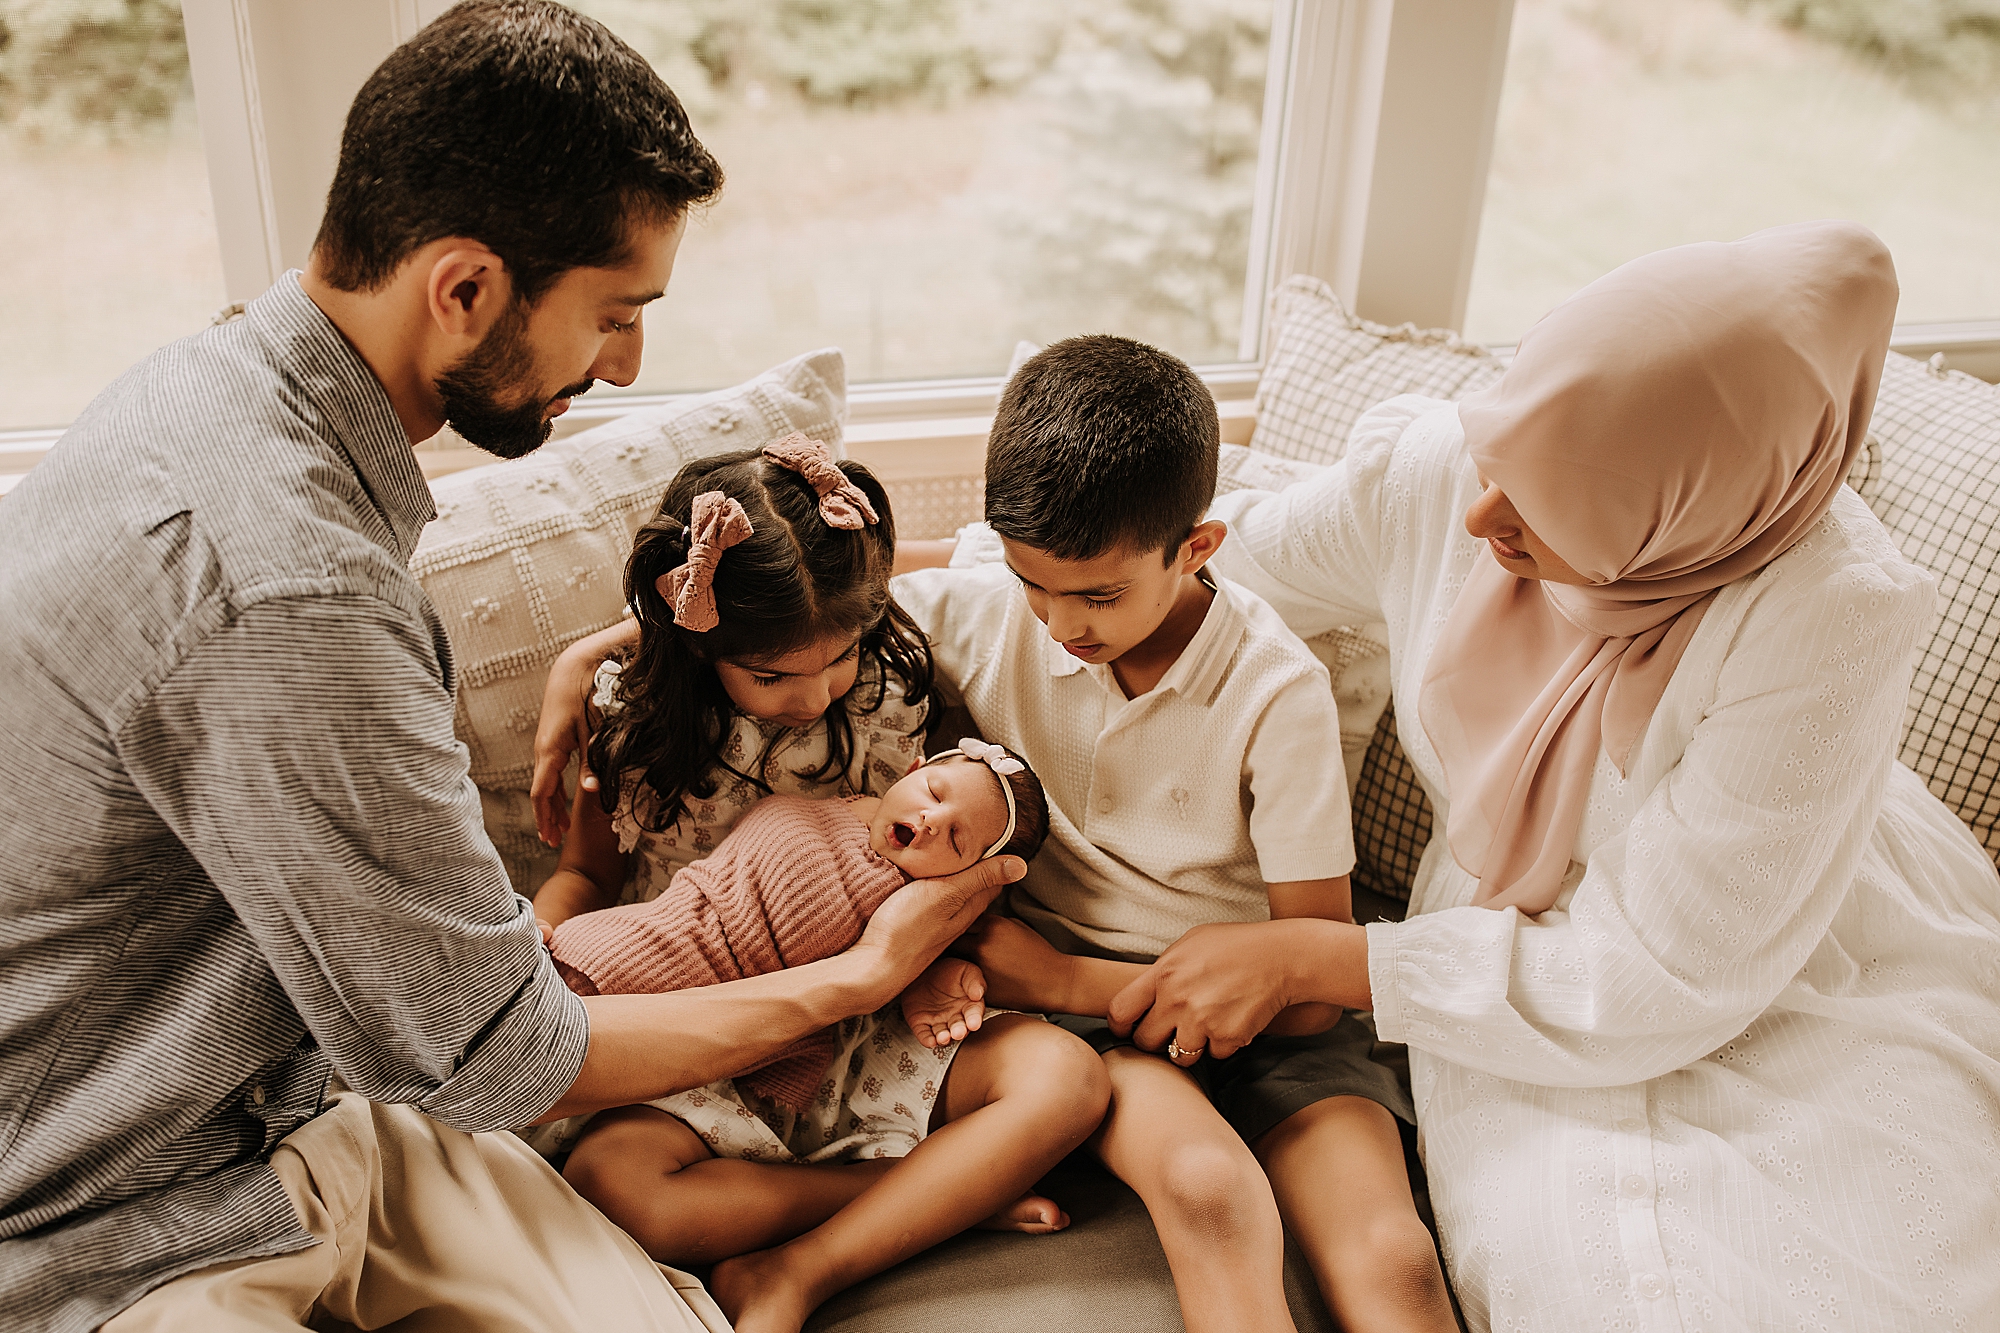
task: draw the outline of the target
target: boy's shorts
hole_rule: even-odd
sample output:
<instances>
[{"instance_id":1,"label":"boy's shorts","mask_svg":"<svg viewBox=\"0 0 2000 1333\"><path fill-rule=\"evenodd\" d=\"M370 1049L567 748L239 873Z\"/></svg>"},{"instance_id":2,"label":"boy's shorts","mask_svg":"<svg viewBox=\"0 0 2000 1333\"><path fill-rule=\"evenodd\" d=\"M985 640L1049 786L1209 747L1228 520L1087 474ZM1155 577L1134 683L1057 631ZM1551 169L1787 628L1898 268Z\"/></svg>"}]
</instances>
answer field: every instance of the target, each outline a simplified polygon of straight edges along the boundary
<instances>
[{"instance_id":1,"label":"boy's shorts","mask_svg":"<svg viewBox=\"0 0 2000 1333\"><path fill-rule=\"evenodd\" d=\"M1220 1060L1205 1055L1186 1070L1224 1118L1248 1145L1294 1113L1323 1100L1341 1096L1359 1096L1381 1104L1407 1126L1416 1124L1411 1098L1391 1069L1370 1057L1376 1039L1371 1025L1345 1010L1335 1026L1323 1033L1300 1036L1261 1036L1231 1056ZM1100 1053L1133 1043L1112 1033L1105 1019L1070 1015L1049 1015L1051 1021L1082 1038Z\"/></svg>"}]
</instances>

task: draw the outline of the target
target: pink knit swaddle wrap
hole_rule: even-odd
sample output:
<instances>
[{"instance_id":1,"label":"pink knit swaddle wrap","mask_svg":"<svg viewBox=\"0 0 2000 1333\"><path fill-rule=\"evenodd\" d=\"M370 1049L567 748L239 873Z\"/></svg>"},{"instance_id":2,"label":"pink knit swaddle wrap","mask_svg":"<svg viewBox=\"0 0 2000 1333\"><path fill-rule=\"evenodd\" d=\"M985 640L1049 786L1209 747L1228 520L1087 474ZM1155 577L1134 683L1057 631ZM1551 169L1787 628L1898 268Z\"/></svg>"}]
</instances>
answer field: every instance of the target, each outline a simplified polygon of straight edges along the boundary
<instances>
[{"instance_id":1,"label":"pink knit swaddle wrap","mask_svg":"<svg viewBox=\"0 0 2000 1333\"><path fill-rule=\"evenodd\" d=\"M870 849L868 829L846 802L771 795L750 810L713 854L682 869L656 900L573 917L556 930L551 947L564 980L579 994L657 993L703 986L772 972L832 956L851 946L881 902L908 882L902 872ZM738 1080L750 1092L802 1110L818 1092L835 1048L831 1034L823 1031L793 1044Z\"/></svg>"}]
</instances>

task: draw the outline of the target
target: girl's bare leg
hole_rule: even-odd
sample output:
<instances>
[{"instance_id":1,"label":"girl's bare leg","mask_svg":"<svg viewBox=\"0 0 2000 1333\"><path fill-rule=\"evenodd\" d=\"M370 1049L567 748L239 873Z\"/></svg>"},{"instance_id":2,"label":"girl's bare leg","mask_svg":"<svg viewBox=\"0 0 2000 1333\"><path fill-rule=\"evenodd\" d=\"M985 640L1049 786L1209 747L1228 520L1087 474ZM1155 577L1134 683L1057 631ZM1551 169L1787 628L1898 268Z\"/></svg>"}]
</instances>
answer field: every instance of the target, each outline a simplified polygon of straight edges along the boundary
<instances>
[{"instance_id":1,"label":"girl's bare leg","mask_svg":"<svg viewBox=\"0 0 2000 1333\"><path fill-rule=\"evenodd\" d=\"M758 1163L715 1157L701 1138L676 1117L649 1106L630 1106L596 1115L563 1171L572 1186L660 1262L693 1266L777 1244L824 1222L879 1178L890 1164L885 1161L831 1166Z\"/></svg>"},{"instance_id":2,"label":"girl's bare leg","mask_svg":"<svg viewBox=\"0 0 2000 1333\"><path fill-rule=\"evenodd\" d=\"M1060 1029L1024 1014L992 1017L956 1056L934 1113L947 1121L825 1223L777 1248L718 1263L709 1287L739 1333L797 1333L812 1310L830 1296L967 1228L1020 1196L1097 1126L1109 1094L1102 1066L1088 1045Z\"/></svg>"},{"instance_id":3,"label":"girl's bare leg","mask_svg":"<svg viewBox=\"0 0 2000 1333\"><path fill-rule=\"evenodd\" d=\"M1283 1293L1283 1230L1271 1187L1254 1155L1187 1074L1161 1058L1132 1048L1115 1048L1103 1056L1112 1086L1112 1107L1092 1144L1107 1167L1135 1190L1147 1206L1169 1263L1188 1333L1296 1333Z\"/></svg>"},{"instance_id":4,"label":"girl's bare leg","mask_svg":"<svg viewBox=\"0 0 2000 1333\"><path fill-rule=\"evenodd\" d=\"M1399 1131L1390 1111L1362 1097L1342 1096L1317 1103L1290 1116L1258 1139L1255 1149L1268 1174L1280 1213L1309 1258L1320 1291L1341 1328L1369 1331L1410 1330L1452 1333L1458 1328L1431 1237L1413 1204Z\"/></svg>"}]
</instances>

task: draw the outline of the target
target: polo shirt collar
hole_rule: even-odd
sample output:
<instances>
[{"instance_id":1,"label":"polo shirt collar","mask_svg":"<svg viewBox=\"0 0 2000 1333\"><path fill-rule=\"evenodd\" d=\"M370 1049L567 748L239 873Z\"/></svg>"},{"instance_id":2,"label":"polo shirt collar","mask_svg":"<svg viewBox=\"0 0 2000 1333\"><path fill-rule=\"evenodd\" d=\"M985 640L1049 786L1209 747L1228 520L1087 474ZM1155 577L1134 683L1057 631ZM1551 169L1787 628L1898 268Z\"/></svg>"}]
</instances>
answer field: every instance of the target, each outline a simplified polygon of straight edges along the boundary
<instances>
[{"instance_id":1,"label":"polo shirt collar","mask_svg":"<svg viewBox=\"0 0 2000 1333\"><path fill-rule=\"evenodd\" d=\"M1210 703L1247 626L1247 616L1231 585L1203 570L1197 575L1214 592L1208 609L1196 633L1147 698L1173 691L1202 704ZM1124 697L1109 666L1088 664L1068 653L1044 632L1041 637L1051 677L1064 677L1087 670L1102 687L1119 697Z\"/></svg>"},{"instance_id":2,"label":"polo shirt collar","mask_svg":"<svg viewBox=\"0 0 2000 1333\"><path fill-rule=\"evenodd\" d=\"M407 563L426 524L435 517L435 503L409 440L382 384L330 319L301 288L299 270L291 270L245 309L245 318L273 347L273 364L296 385L319 414L392 533L399 556Z\"/></svg>"}]
</instances>

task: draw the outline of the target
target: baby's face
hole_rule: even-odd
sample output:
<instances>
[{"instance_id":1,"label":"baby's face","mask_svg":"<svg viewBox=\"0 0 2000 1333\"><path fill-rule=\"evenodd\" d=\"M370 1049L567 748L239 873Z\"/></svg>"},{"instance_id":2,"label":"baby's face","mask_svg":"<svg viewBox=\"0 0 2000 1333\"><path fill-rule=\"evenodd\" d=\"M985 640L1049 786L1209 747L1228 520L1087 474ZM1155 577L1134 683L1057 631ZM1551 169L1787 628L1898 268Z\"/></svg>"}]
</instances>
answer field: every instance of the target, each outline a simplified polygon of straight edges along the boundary
<instances>
[{"instance_id":1,"label":"baby's face","mask_svg":"<svg viewBox=\"0 0 2000 1333\"><path fill-rule=\"evenodd\" d=\"M871 848L915 880L948 876L971 867L1005 830L1007 813L999 778L987 765L956 757L918 768L890 788L881 800L870 826Z\"/></svg>"}]
</instances>

